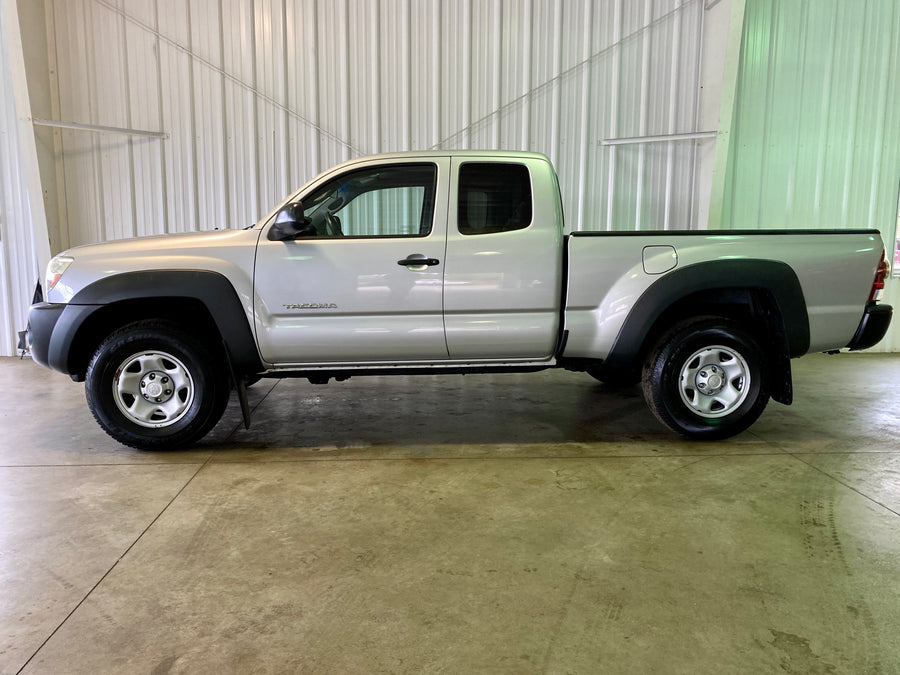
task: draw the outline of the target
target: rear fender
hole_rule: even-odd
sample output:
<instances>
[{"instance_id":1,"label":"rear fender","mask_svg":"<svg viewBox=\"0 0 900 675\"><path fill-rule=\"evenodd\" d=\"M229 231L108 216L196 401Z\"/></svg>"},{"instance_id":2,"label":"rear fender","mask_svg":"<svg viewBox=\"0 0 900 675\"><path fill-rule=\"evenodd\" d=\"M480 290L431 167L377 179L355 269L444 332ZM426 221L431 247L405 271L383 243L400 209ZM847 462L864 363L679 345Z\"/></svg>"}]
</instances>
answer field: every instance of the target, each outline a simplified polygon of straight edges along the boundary
<instances>
[{"instance_id":1,"label":"rear fender","mask_svg":"<svg viewBox=\"0 0 900 675\"><path fill-rule=\"evenodd\" d=\"M608 368L625 369L641 361L654 342L669 326L691 315L710 313L714 307L721 313L743 319L749 323L748 328L765 347L770 357L769 381L773 398L781 403L789 403L792 397L789 359L803 355L808 351L810 343L809 321L803 292L796 274L787 264L769 260L721 260L695 264L669 273L649 287L632 307L604 364Z\"/></svg>"}]
</instances>

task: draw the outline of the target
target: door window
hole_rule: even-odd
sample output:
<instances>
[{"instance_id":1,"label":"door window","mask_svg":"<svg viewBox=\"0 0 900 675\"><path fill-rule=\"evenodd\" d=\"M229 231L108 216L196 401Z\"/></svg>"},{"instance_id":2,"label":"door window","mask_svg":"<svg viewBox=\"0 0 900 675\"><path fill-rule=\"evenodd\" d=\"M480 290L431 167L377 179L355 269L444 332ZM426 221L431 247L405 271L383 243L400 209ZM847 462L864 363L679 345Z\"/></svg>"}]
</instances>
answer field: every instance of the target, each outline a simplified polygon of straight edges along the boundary
<instances>
[{"instance_id":1,"label":"door window","mask_svg":"<svg viewBox=\"0 0 900 675\"><path fill-rule=\"evenodd\" d=\"M431 232L434 203L436 168L433 164L404 164L375 167L344 174L330 181L303 200L304 216L309 220L316 237L425 237Z\"/></svg>"}]
</instances>

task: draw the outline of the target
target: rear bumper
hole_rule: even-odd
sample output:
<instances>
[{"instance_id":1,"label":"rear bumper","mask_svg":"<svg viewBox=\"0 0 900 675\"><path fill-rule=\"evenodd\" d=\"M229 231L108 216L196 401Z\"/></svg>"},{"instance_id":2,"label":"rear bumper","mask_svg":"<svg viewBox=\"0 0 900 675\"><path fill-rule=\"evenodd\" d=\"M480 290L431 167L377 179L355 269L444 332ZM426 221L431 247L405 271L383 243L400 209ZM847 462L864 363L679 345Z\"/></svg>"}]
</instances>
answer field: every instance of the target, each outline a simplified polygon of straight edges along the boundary
<instances>
[{"instance_id":1,"label":"rear bumper","mask_svg":"<svg viewBox=\"0 0 900 675\"><path fill-rule=\"evenodd\" d=\"M884 337L890 324L892 316L892 306L870 303L866 308L856 332L853 338L847 346L850 350L857 350L866 349L875 345Z\"/></svg>"}]
</instances>

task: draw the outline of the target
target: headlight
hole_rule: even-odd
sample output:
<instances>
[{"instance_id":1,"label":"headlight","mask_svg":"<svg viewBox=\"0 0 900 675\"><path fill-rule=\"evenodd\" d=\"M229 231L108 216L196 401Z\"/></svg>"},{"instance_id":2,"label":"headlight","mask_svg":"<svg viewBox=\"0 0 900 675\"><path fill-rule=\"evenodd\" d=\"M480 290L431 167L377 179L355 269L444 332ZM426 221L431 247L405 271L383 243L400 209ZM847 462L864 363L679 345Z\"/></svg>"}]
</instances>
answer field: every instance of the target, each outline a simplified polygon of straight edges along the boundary
<instances>
[{"instance_id":1,"label":"headlight","mask_svg":"<svg viewBox=\"0 0 900 675\"><path fill-rule=\"evenodd\" d=\"M45 279L45 293L54 288L63 274L74 261L73 257L61 255L53 258L50 262L47 267Z\"/></svg>"}]
</instances>

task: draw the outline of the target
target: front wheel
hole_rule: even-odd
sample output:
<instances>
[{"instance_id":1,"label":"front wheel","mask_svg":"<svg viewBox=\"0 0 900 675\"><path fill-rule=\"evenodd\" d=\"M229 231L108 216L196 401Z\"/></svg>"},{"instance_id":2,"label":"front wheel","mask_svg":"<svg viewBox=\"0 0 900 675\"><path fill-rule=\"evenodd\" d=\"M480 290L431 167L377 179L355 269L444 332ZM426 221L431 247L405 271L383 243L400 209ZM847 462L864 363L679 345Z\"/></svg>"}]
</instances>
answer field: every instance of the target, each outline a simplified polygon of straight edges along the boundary
<instances>
[{"instance_id":1,"label":"front wheel","mask_svg":"<svg viewBox=\"0 0 900 675\"><path fill-rule=\"evenodd\" d=\"M175 325L161 321L143 321L123 327L105 339L94 355L86 373L85 388L88 406L100 426L112 437L123 444L140 449L169 449L188 445L200 439L218 422L226 407L229 394L229 378L226 367L217 366L217 359L197 338L182 331Z\"/></svg>"},{"instance_id":2,"label":"front wheel","mask_svg":"<svg viewBox=\"0 0 900 675\"><path fill-rule=\"evenodd\" d=\"M763 353L754 339L731 320L714 317L701 317L682 322L662 337L643 365L643 387L645 398L652 412L664 425L685 436L701 439L719 439L732 436L746 429L761 415L769 399L764 379Z\"/></svg>"}]
</instances>

